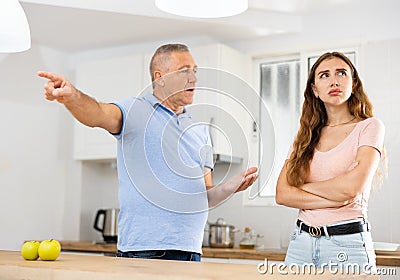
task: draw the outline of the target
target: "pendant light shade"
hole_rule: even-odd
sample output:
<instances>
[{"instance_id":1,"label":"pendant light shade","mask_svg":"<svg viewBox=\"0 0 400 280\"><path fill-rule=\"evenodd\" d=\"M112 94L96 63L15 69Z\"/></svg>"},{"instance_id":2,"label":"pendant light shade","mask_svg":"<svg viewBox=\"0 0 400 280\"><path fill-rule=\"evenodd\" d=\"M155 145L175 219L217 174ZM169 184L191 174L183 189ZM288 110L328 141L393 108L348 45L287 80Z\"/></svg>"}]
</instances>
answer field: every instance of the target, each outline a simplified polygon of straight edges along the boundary
<instances>
[{"instance_id":1,"label":"pendant light shade","mask_svg":"<svg viewBox=\"0 0 400 280\"><path fill-rule=\"evenodd\" d=\"M236 15L241 13L247 10L248 6L248 0L155 0L155 5L161 10L171 14L183 16L187 17L202 18L215 18L226 17Z\"/></svg>"},{"instance_id":2,"label":"pendant light shade","mask_svg":"<svg viewBox=\"0 0 400 280\"><path fill-rule=\"evenodd\" d=\"M23 9L18 0L0 0L0 53L8 53L25 51L31 47L31 42L29 25L25 14Z\"/></svg>"}]
</instances>

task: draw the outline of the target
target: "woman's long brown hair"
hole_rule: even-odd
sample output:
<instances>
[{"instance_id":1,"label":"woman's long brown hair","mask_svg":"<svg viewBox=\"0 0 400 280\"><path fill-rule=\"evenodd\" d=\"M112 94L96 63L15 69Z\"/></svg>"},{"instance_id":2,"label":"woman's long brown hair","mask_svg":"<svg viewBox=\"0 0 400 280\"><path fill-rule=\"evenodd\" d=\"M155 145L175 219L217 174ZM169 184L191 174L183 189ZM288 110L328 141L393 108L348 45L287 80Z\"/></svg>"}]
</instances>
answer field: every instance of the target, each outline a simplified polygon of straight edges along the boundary
<instances>
[{"instance_id":1,"label":"woman's long brown hair","mask_svg":"<svg viewBox=\"0 0 400 280\"><path fill-rule=\"evenodd\" d=\"M304 100L300 122L300 126L297 135L293 144L293 150L287 162L287 180L289 184L298 187L304 183L309 174L310 163L313 157L315 149L320 139L322 129L328 122L326 110L323 102L314 95L312 87L315 81L315 76L316 70L322 61L331 59L336 57L344 61L350 67L352 78L352 93L348 101L348 107L351 114L355 116L358 120L363 120L373 116L373 107L363 88L363 86L356 69L352 63L343 53L337 52L329 52L320 56L311 69L308 78L306 88L304 92Z\"/></svg>"}]
</instances>

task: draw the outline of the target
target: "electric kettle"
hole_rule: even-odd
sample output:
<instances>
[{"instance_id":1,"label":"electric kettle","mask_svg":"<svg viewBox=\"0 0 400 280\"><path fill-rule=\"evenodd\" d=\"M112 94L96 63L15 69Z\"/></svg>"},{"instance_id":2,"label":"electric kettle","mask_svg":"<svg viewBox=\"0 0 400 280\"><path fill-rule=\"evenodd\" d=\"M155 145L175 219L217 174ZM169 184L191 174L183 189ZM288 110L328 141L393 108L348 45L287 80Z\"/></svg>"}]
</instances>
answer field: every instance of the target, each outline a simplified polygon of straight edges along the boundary
<instances>
[{"instance_id":1,"label":"electric kettle","mask_svg":"<svg viewBox=\"0 0 400 280\"><path fill-rule=\"evenodd\" d=\"M106 242L111 242L109 243L117 242L118 230L118 215L120 210L116 208L112 208L108 209L102 209L98 210L95 218L94 225L94 229L101 232L104 240Z\"/></svg>"}]
</instances>

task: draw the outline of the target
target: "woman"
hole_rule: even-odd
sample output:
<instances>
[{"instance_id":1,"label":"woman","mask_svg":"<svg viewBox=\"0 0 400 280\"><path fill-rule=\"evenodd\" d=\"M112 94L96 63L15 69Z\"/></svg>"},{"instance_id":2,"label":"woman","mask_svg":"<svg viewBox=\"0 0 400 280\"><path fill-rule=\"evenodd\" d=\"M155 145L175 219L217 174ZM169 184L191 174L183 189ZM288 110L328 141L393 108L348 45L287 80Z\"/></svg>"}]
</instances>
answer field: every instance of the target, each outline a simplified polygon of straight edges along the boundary
<instances>
[{"instance_id":1,"label":"woman","mask_svg":"<svg viewBox=\"0 0 400 280\"><path fill-rule=\"evenodd\" d=\"M373 116L373 108L364 90L356 69L349 59L340 52L324 53L315 63L310 72L304 94L304 101L299 130L278 179L276 190L276 203L299 209L297 226L292 236L285 261L287 265L313 265L327 268L330 263L338 269L347 269L353 265L358 265L352 269L375 270L375 257L370 230L370 225L367 221L367 212L368 200L374 175L377 170L383 150L384 128L383 123Z\"/></svg>"}]
</instances>

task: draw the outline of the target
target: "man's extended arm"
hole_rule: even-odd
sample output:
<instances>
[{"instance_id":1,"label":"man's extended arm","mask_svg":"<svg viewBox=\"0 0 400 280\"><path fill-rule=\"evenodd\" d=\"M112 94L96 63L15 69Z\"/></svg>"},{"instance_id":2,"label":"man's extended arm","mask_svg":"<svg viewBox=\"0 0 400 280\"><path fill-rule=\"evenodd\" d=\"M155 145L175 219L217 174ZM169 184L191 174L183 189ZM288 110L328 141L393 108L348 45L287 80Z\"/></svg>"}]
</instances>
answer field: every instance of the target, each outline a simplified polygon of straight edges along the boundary
<instances>
[{"instance_id":1,"label":"man's extended arm","mask_svg":"<svg viewBox=\"0 0 400 280\"><path fill-rule=\"evenodd\" d=\"M56 100L64 105L78 121L87 126L92 127L100 127L112 133L116 133L120 132L122 124L122 114L120 110L116 105L101 103L97 101L93 98L83 93L74 87L67 79L62 76L47 72L41 71L38 72L38 76L48 79L48 81L44 86L45 93L45 98L51 101Z\"/></svg>"}]
</instances>

